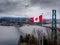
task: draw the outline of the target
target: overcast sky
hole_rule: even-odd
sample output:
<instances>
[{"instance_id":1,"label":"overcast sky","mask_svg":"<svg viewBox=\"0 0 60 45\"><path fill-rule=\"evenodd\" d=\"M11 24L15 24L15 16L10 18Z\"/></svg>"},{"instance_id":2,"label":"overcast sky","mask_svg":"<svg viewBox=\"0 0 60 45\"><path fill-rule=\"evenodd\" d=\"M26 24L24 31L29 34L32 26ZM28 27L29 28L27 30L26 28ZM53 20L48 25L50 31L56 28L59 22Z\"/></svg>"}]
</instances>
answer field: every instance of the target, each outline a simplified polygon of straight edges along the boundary
<instances>
[{"instance_id":1,"label":"overcast sky","mask_svg":"<svg viewBox=\"0 0 60 45\"><path fill-rule=\"evenodd\" d=\"M57 18L59 18L60 17L59 13L60 15L59 11L60 13L60 8L59 10L60 6L60 0L0 0L0 17L6 16L15 17L30 17L35 16L33 17L41 15L43 12L43 18L51 18L52 14L51 13L52 9L56 9L57 11Z\"/></svg>"}]
</instances>

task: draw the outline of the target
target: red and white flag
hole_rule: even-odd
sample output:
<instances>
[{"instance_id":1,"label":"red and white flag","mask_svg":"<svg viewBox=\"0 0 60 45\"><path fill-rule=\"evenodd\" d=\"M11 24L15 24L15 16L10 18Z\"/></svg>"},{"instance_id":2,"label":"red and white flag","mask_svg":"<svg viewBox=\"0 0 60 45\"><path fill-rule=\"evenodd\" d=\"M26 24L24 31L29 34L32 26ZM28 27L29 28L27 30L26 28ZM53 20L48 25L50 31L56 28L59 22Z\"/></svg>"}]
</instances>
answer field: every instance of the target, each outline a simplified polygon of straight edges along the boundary
<instances>
[{"instance_id":1,"label":"red and white flag","mask_svg":"<svg viewBox=\"0 0 60 45\"><path fill-rule=\"evenodd\" d=\"M30 18L30 22L34 22L38 23L38 22L42 23L42 15L41 15L37 17L32 17Z\"/></svg>"}]
</instances>

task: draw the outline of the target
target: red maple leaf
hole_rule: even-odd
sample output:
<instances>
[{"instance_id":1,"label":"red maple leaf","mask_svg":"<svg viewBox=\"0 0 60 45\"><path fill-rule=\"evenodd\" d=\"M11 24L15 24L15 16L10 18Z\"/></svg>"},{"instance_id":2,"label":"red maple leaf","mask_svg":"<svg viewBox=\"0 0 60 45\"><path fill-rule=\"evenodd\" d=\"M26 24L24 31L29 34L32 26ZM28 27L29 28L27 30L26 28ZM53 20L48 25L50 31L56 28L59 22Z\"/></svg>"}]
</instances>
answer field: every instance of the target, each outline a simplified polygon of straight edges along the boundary
<instances>
[{"instance_id":1,"label":"red maple leaf","mask_svg":"<svg viewBox=\"0 0 60 45\"><path fill-rule=\"evenodd\" d=\"M36 22L38 19L39 18L35 18Z\"/></svg>"}]
</instances>

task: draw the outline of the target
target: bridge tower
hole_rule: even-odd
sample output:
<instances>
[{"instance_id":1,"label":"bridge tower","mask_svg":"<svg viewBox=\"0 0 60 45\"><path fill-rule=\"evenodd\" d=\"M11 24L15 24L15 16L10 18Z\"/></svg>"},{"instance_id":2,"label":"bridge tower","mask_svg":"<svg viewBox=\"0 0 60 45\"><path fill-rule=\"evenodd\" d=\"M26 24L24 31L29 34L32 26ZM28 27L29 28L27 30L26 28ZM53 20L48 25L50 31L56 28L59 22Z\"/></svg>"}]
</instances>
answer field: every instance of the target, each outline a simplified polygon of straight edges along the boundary
<instances>
[{"instance_id":1,"label":"bridge tower","mask_svg":"<svg viewBox=\"0 0 60 45\"><path fill-rule=\"evenodd\" d=\"M56 27L56 10L52 10L52 39L54 42L54 44L57 44L57 30L55 29Z\"/></svg>"}]
</instances>

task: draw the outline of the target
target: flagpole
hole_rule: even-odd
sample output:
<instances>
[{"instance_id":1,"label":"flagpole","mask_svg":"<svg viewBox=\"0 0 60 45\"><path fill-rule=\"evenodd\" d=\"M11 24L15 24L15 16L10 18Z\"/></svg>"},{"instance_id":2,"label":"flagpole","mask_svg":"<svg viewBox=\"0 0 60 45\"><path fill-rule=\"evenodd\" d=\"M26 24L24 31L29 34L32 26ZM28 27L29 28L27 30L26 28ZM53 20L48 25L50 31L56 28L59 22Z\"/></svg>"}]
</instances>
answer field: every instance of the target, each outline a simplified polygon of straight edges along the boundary
<instances>
[{"instance_id":1,"label":"flagpole","mask_svg":"<svg viewBox=\"0 0 60 45\"><path fill-rule=\"evenodd\" d=\"M42 27L43 25L43 12L42 14Z\"/></svg>"},{"instance_id":2,"label":"flagpole","mask_svg":"<svg viewBox=\"0 0 60 45\"><path fill-rule=\"evenodd\" d=\"M43 35L44 35L42 31L43 36L42 34L42 45L43 45L44 41L43 43L43 37L44 39ZM42 28L43 26L43 12L42 14Z\"/></svg>"}]
</instances>

